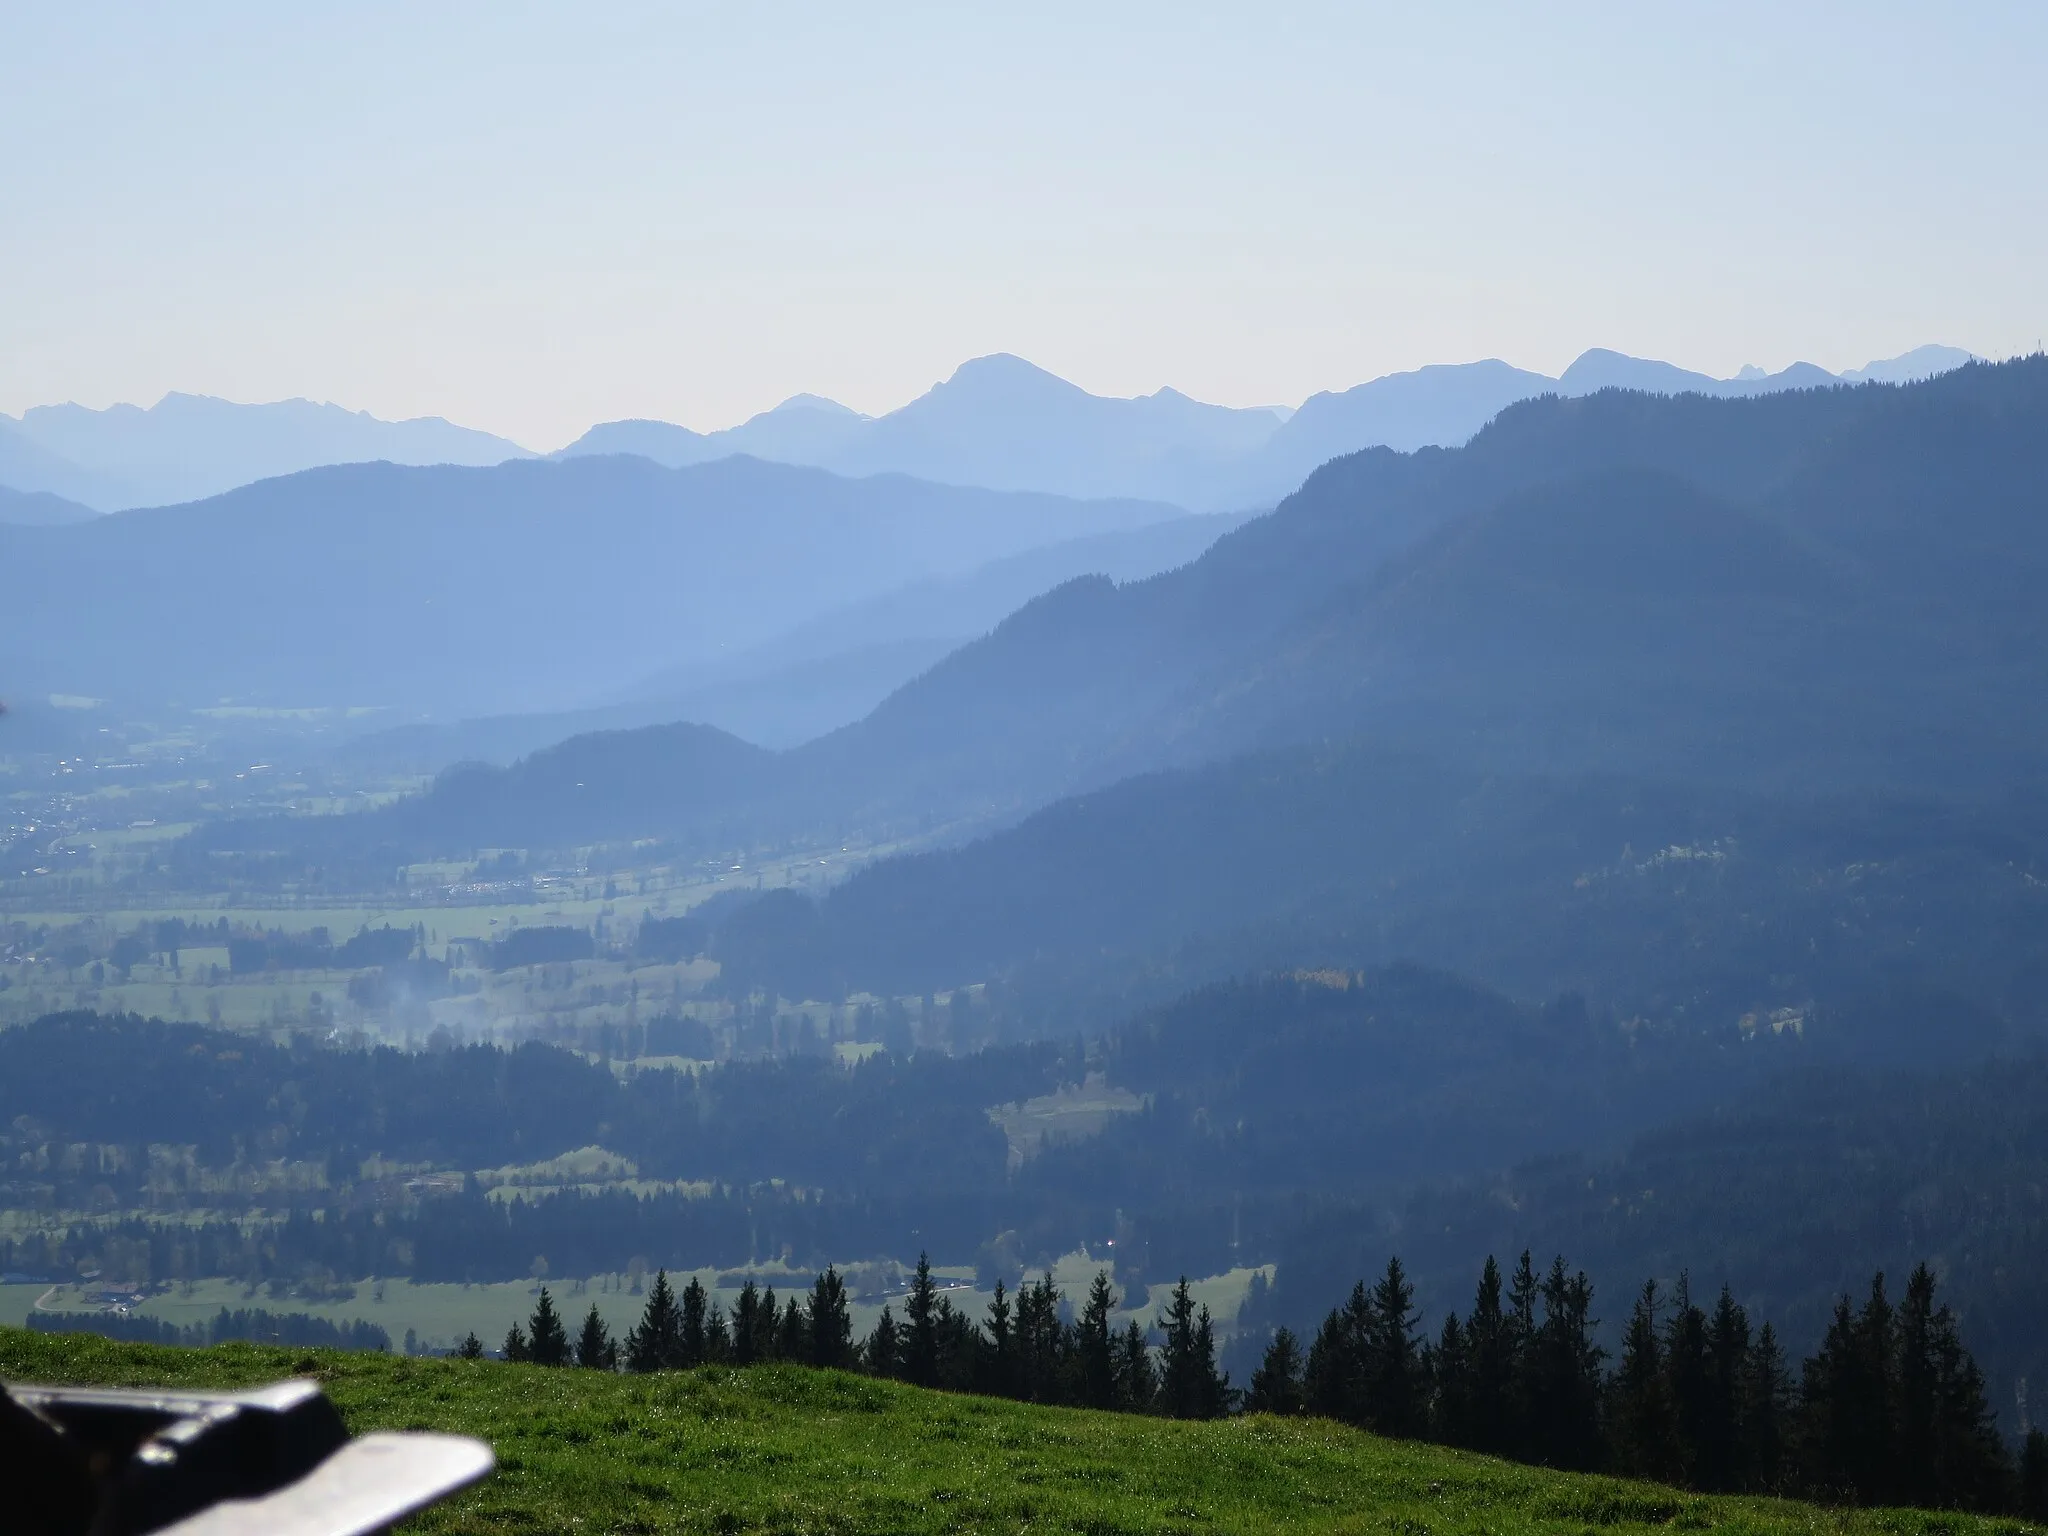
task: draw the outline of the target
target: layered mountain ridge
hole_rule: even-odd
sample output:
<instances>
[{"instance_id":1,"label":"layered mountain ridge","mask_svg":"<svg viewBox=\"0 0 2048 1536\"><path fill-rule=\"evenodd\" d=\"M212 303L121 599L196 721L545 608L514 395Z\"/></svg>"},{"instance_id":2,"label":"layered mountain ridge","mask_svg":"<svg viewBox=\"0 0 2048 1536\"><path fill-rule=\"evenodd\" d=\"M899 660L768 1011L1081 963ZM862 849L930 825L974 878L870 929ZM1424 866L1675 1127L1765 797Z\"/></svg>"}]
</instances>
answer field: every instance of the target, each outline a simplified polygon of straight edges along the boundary
<instances>
[{"instance_id":1,"label":"layered mountain ridge","mask_svg":"<svg viewBox=\"0 0 2048 1536\"><path fill-rule=\"evenodd\" d=\"M2048 361L1970 367L1929 383L1719 399L1615 393L1517 404L1463 449L1372 450L1328 464L1274 514L1241 525L1190 565L1135 584L1079 579L1038 598L892 695L861 722L755 764L730 796L707 795L686 760L697 739L626 733L601 752L573 742L585 788L572 803L550 794L545 752L492 780L498 847L660 835L703 846L915 827L990 825L1133 775L1351 736L1487 774L1638 774L1772 793L1809 786L1943 793L2021 783L2048 761L2037 616L2028 596L2048 570L2040 487L2048 482ZM445 787L385 814L375 835L444 852L485 829L443 821L457 793Z\"/></svg>"},{"instance_id":2,"label":"layered mountain ridge","mask_svg":"<svg viewBox=\"0 0 2048 1536\"><path fill-rule=\"evenodd\" d=\"M1770 375L1755 369L1727 380L1602 349L1589 350L1556 378L1491 359L1391 374L1341 392L1316 394L1292 412L1206 405L1168 387L1136 398L1097 397L1020 358L1001 353L969 361L918 399L881 417L865 417L815 397L797 397L734 428L705 435L655 421L599 425L555 456L634 451L677 466L739 452L860 474L892 470L936 481L1089 496L1139 496L1166 500L1199 511L1270 507L1325 461L1367 447L1414 448L1462 444L1509 404L1551 392L1572 397L1614 387L1652 392L1744 396L1878 379L1898 383L1959 367L1970 355L1954 348L1926 347L1839 377L1805 362Z\"/></svg>"},{"instance_id":3,"label":"layered mountain ridge","mask_svg":"<svg viewBox=\"0 0 2048 1536\"><path fill-rule=\"evenodd\" d=\"M200 503L111 514L64 527L0 526L0 561L11 573L15 597L0 613L0 652L8 656L11 690L240 708L367 707L442 716L574 707L664 668L762 644L806 620L921 578L964 574L995 559L1090 535L1141 529L1181 517L1173 506L943 487L892 475L858 480L740 457L678 470L622 456L484 467L334 466L258 483Z\"/></svg>"},{"instance_id":4,"label":"layered mountain ridge","mask_svg":"<svg viewBox=\"0 0 2048 1536\"><path fill-rule=\"evenodd\" d=\"M1270 506L1323 461L1362 448L1460 444L1508 404L1541 393L1579 394L1605 387L1736 395L1864 381L1906 382L1961 365L1970 355L1955 348L1925 347L1838 376L1804 363L1771 375L1752 368L1729 380L1601 349L1585 352L1558 379L1491 360L1386 375L1342 392L1317 394L1296 410L1207 405L1169 387L1132 399L1097 396L1007 353L972 359L908 405L872 418L818 395L799 394L733 428L708 433L657 420L617 420L594 426L553 458L631 453L676 468L738 454L858 475L892 472L947 483L1078 496L1162 499L1199 511L1240 511ZM481 467L532 455L517 443L432 417L393 421L303 398L256 405L172 392L150 407L46 405L0 421L0 488L53 494L100 512L199 500L266 478L342 463L452 464Z\"/></svg>"}]
</instances>

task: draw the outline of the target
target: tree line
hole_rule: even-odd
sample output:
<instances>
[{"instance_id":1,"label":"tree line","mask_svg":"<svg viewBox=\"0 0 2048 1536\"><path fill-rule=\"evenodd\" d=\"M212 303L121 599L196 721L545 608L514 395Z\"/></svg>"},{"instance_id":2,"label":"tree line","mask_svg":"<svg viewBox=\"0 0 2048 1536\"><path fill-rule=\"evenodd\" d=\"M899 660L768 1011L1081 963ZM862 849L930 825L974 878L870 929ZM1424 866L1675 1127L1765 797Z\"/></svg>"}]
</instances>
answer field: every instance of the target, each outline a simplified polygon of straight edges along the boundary
<instances>
[{"instance_id":1,"label":"tree line","mask_svg":"<svg viewBox=\"0 0 2048 1536\"><path fill-rule=\"evenodd\" d=\"M1592 1284L1558 1259L1539 1277L1525 1251L1510 1278L1487 1259L1468 1315L1449 1314L1434 1339L1422 1335L1410 1284L1398 1258L1328 1314L1306 1350L1287 1328L1276 1329L1244 1400L1247 1410L1327 1416L1394 1437L1428 1440L1536 1464L1576 1470L1602 1470L1704 1491L1791 1494L1832 1502L2048 1513L2048 1437L2030 1429L2016 1466L1997 1430L1983 1379L1927 1264L1914 1268L1901 1301L1894 1305L1879 1273L1860 1307L1841 1297L1817 1352L1792 1373L1771 1323L1756 1327L1727 1287L1703 1307L1683 1274L1669 1295L1648 1281L1632 1300L1614 1365L1596 1339Z\"/></svg>"},{"instance_id":2,"label":"tree line","mask_svg":"<svg viewBox=\"0 0 2048 1536\"><path fill-rule=\"evenodd\" d=\"M922 1255L899 1317L887 1305L865 1341L854 1338L844 1280L829 1267L803 1296L746 1283L729 1314L694 1276L679 1294L659 1272L636 1327L615 1340L594 1303L574 1338L545 1286L526 1327L513 1324L501 1352L510 1361L638 1372L774 1362L859 1371L930 1387L1081 1407L1201 1419L1239 1411L1335 1419L1392 1438L1423 1440L1565 1470L1604 1471L1707 1492L1785 1494L1838 1503L2006 1511L2048 1519L2048 1435L2029 1429L2016 1462L1998 1433L1981 1376L1929 1266L1917 1266L1896 1305L1878 1274L1861 1306L1842 1296L1820 1347L1793 1375L1771 1323L1754 1326L1728 1288L1702 1307L1683 1275L1668 1296L1651 1280L1634 1297L1613 1368L1596 1335L1592 1282L1558 1259L1540 1276L1525 1251L1510 1277L1488 1258L1469 1314L1450 1313L1434 1338L1425 1338L1401 1260L1330 1311L1306 1349L1288 1327L1275 1330L1245 1391L1218 1369L1214 1321L1182 1277L1151 1326L1113 1324L1120 1302L1107 1270L1096 1273L1078 1317L1068 1318L1049 1274L1010 1293L1000 1281L981 1320L953 1306ZM480 1359L487 1352L473 1333L458 1353Z\"/></svg>"},{"instance_id":3,"label":"tree line","mask_svg":"<svg viewBox=\"0 0 2048 1536\"><path fill-rule=\"evenodd\" d=\"M336 1322L301 1312L273 1312L264 1308L247 1309L222 1307L213 1319L183 1326L141 1314L31 1312L25 1323L30 1331L56 1333L90 1333L119 1341L185 1347L203 1347L233 1341L372 1352L390 1352L392 1340L384 1327L359 1319Z\"/></svg>"},{"instance_id":4,"label":"tree line","mask_svg":"<svg viewBox=\"0 0 2048 1536\"><path fill-rule=\"evenodd\" d=\"M777 1362L864 1372L921 1386L1043 1403L1209 1419L1229 1412L1236 1398L1218 1364L1214 1322L1183 1276L1152 1325L1159 1345L1136 1319L1116 1327L1120 1299L1107 1271L1097 1271L1078 1317L1063 1317L1062 1295L1048 1274L1011 1292L1001 1280L979 1321L952 1304L922 1254L898 1315L888 1304L865 1340L855 1338L844 1280L832 1266L817 1276L808 1294L783 1296L748 1279L729 1314L694 1275L678 1294L662 1270L656 1276L639 1323L622 1340L614 1338L594 1303L574 1338L545 1285L525 1326L513 1324L502 1345L504 1359L535 1364L644 1372ZM471 1333L457 1353L482 1359L484 1345Z\"/></svg>"}]
</instances>

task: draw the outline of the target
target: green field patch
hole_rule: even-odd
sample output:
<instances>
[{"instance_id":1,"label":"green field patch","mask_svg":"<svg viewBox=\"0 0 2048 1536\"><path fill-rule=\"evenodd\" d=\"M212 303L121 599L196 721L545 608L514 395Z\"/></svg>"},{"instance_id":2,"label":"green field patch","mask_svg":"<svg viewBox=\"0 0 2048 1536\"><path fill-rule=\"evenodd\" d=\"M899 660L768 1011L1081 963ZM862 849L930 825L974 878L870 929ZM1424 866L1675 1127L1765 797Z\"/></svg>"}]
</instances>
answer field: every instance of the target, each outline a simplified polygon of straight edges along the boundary
<instances>
[{"instance_id":1,"label":"green field patch","mask_svg":"<svg viewBox=\"0 0 2048 1536\"><path fill-rule=\"evenodd\" d=\"M1012 1168L1017 1167L1046 1145L1082 1140L1100 1133L1116 1115L1135 1112L1143 1107L1143 1100L1128 1090L1109 1085L1101 1073L1090 1073L1083 1083L1062 1085L1055 1092L989 1110L989 1118L1003 1130L1008 1141Z\"/></svg>"},{"instance_id":2,"label":"green field patch","mask_svg":"<svg viewBox=\"0 0 2048 1536\"><path fill-rule=\"evenodd\" d=\"M640 1170L632 1159L598 1146L585 1146L543 1161L475 1171L473 1177L481 1186L584 1184L636 1179Z\"/></svg>"}]
</instances>

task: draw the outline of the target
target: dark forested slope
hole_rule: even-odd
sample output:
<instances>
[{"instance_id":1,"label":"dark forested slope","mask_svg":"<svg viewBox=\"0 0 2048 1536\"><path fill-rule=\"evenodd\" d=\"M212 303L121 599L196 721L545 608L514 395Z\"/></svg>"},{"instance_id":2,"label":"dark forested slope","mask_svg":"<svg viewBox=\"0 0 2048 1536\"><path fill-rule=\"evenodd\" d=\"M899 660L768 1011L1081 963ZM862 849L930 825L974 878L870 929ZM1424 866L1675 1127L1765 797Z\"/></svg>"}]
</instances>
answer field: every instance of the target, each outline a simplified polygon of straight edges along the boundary
<instances>
[{"instance_id":1,"label":"dark forested slope","mask_svg":"<svg viewBox=\"0 0 2048 1536\"><path fill-rule=\"evenodd\" d=\"M1792 1348L1804 1350L1820 1338L1837 1295L1864 1293L1872 1271L1883 1269L1896 1287L1915 1263L1930 1262L1959 1306L1973 1345L1994 1374L1994 1403L2009 1414L2025 1381L2048 1371L2048 1341L2038 1323L2047 1301L2048 1195L2048 1060L2035 1055L1940 1071L1810 1070L1755 1083L1748 1101L1657 1127L1612 1158L1547 1158L1470 1183L1429 1188L1392 1203L1333 1204L1278 1241L1279 1284L1265 1319L1309 1323L1354 1276L1373 1273L1396 1250L1410 1266L1427 1312L1467 1305L1473 1276L1485 1255L1564 1253L1597 1275L1656 1275L1668 1283L1690 1269L1694 1296L1705 1299L1726 1282L1773 1319ZM1944 1049L1945 1008L1924 1005L1908 1011L1930 1059ZM1597 1298L1596 1312L1617 1332L1629 1298L1612 1290Z\"/></svg>"},{"instance_id":2,"label":"dark forested slope","mask_svg":"<svg viewBox=\"0 0 2048 1536\"><path fill-rule=\"evenodd\" d=\"M1004 1027L1033 1032L1068 1028L1077 1006L1103 1024L1123 1002L1269 966L1365 965L1410 958L1450 968L1529 997L1573 989L1648 1015L1731 1019L1748 1011L1842 997L1881 977L1949 988L2023 1021L2048 1016L2048 807L2030 792L1954 800L1885 792L1763 794L1617 775L1527 776L1492 773L1350 740L1137 778L1048 807L1014 827L963 847L874 863L814 905L793 895L752 924L761 931L733 980L798 997L919 991L1003 976L1018 982Z\"/></svg>"},{"instance_id":3,"label":"dark forested slope","mask_svg":"<svg viewBox=\"0 0 2048 1536\"><path fill-rule=\"evenodd\" d=\"M2036 1047L1957 999L1896 986L1777 1028L1728 1020L1645 1022L1562 999L1530 1007L1437 972L1401 967L1269 977L1203 989L1141 1014L1086 1045L999 1047L964 1057L882 1055L856 1066L817 1056L616 1078L609 1069L547 1045L406 1053L276 1045L223 1031L71 1014L0 1034L0 1182L15 1208L63 1212L115 1197L157 1211L156 1222L60 1224L0 1248L0 1266L47 1274L99 1257L109 1244L200 1245L211 1257L182 1271L292 1277L305 1268L451 1279L520 1277L539 1253L562 1275L618 1269L634 1254L688 1268L790 1254L800 1263L928 1248L944 1263L980 1259L1002 1275L1108 1239L1124 1284L1279 1259L1280 1293L1317 1312L1397 1250L1417 1269L1432 1308L1459 1302L1485 1252L1563 1251L1603 1275L1670 1275L1691 1265L1703 1290L1728 1277L1783 1319L1817 1326L1830 1293L1880 1266L1935 1260L1968 1308L2006 1308L1983 1336L2007 1362L2038 1346L2023 1323L2048 1244L2040 1207L2048 1099ZM543 1193L515 1202L373 1177L364 1159L476 1171L591 1145L634 1160L642 1178L710 1181L710 1189ZM1050 1138L1018 1167L990 1113L1087 1074L1143 1103L1084 1139ZM328 1172L260 1202L288 1224L265 1232L179 1210L215 1199L192 1174L281 1158Z\"/></svg>"}]
</instances>

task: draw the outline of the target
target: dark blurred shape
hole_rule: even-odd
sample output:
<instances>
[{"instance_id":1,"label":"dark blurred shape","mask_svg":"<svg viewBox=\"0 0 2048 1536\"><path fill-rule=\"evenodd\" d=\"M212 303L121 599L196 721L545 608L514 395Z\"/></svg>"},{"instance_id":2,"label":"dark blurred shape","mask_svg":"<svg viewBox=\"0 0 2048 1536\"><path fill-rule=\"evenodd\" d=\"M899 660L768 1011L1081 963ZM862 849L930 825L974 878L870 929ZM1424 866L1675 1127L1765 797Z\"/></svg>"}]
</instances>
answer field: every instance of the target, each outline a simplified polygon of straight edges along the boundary
<instances>
[{"instance_id":1,"label":"dark blurred shape","mask_svg":"<svg viewBox=\"0 0 2048 1536\"><path fill-rule=\"evenodd\" d=\"M142 1536L153 1531L205 1536L263 1532L267 1536L352 1536L380 1530L480 1479L493 1465L490 1449L477 1440L438 1434L374 1434L351 1440L336 1409L312 1381L287 1381L244 1392L198 1393L13 1386L0 1392L0 1486L7 1487L8 1529L26 1536Z\"/></svg>"}]
</instances>

